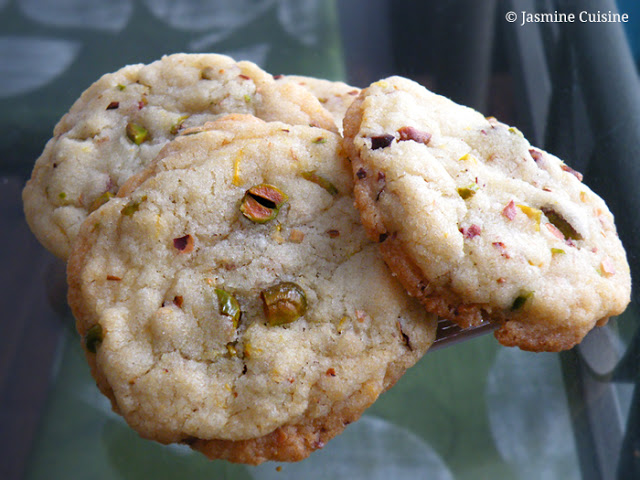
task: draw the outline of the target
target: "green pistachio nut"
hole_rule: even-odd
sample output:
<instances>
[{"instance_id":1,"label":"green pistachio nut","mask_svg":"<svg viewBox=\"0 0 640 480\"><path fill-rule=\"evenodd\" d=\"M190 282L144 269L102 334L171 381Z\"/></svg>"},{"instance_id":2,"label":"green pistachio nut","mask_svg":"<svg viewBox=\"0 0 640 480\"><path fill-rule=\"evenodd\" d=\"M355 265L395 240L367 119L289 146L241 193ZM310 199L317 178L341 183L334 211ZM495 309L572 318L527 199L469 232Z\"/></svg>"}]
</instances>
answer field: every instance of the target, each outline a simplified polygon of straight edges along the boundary
<instances>
[{"instance_id":1,"label":"green pistachio nut","mask_svg":"<svg viewBox=\"0 0 640 480\"><path fill-rule=\"evenodd\" d=\"M515 298L511 307L511 310L514 311L520 310L525 304L528 300L529 300L534 297L534 292L530 291L527 291L522 293Z\"/></svg>"},{"instance_id":2,"label":"green pistachio nut","mask_svg":"<svg viewBox=\"0 0 640 480\"><path fill-rule=\"evenodd\" d=\"M565 238L576 240L582 240L582 235L580 235L566 219L552 208L548 207L542 207L541 210L545 215L551 224L552 224L563 234Z\"/></svg>"},{"instance_id":3,"label":"green pistachio nut","mask_svg":"<svg viewBox=\"0 0 640 480\"><path fill-rule=\"evenodd\" d=\"M215 292L217 296L219 305L219 310L220 314L230 317L232 321L234 328L237 328L241 314L241 310L239 304L233 295L226 291L225 290L216 288Z\"/></svg>"},{"instance_id":4,"label":"green pistachio nut","mask_svg":"<svg viewBox=\"0 0 640 480\"><path fill-rule=\"evenodd\" d=\"M283 282L262 291L260 295L263 302L264 313L270 326L284 325L293 322L305 314L307 307L306 295L303 289L297 284L290 282Z\"/></svg>"},{"instance_id":5,"label":"green pistachio nut","mask_svg":"<svg viewBox=\"0 0 640 480\"><path fill-rule=\"evenodd\" d=\"M240 210L243 215L250 220L256 223L265 223L276 218L282 205L288 200L288 196L275 186L267 184L261 184L252 187L246 191L240 206Z\"/></svg>"},{"instance_id":6,"label":"green pistachio nut","mask_svg":"<svg viewBox=\"0 0 640 480\"><path fill-rule=\"evenodd\" d=\"M462 199L466 200L470 198L475 195L479 188L477 184L473 183L465 187L461 187L457 189L457 193L459 194Z\"/></svg>"},{"instance_id":7,"label":"green pistachio nut","mask_svg":"<svg viewBox=\"0 0 640 480\"><path fill-rule=\"evenodd\" d=\"M92 353L96 353L97 349L100 345L103 339L103 332L102 328L100 324L95 324L88 330L85 336L85 346L88 351Z\"/></svg>"},{"instance_id":8,"label":"green pistachio nut","mask_svg":"<svg viewBox=\"0 0 640 480\"><path fill-rule=\"evenodd\" d=\"M140 125L135 123L129 122L126 127L126 134L129 139L130 140L137 145L140 145L146 141L150 139L150 135L147 129Z\"/></svg>"}]
</instances>

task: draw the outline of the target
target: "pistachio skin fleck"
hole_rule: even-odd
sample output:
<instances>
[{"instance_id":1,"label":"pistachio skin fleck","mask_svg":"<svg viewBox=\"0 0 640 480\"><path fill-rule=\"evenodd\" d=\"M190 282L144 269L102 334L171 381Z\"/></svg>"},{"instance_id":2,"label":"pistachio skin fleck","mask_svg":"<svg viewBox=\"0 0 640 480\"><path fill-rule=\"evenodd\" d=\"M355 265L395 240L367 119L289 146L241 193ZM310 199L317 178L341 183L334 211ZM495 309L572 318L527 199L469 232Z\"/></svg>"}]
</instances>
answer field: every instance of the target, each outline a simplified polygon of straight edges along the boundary
<instances>
[{"instance_id":1,"label":"pistachio skin fleck","mask_svg":"<svg viewBox=\"0 0 640 480\"><path fill-rule=\"evenodd\" d=\"M304 315L307 309L307 301L305 292L300 286L292 282L283 282L262 291L260 295L263 302L264 313L270 326L277 326L291 323Z\"/></svg>"},{"instance_id":2,"label":"pistachio skin fleck","mask_svg":"<svg viewBox=\"0 0 640 480\"><path fill-rule=\"evenodd\" d=\"M256 223L265 223L276 218L282 205L288 200L288 196L275 186L267 184L261 184L252 187L246 191L240 206L240 210L243 215L250 220Z\"/></svg>"},{"instance_id":3,"label":"pistachio skin fleck","mask_svg":"<svg viewBox=\"0 0 640 480\"><path fill-rule=\"evenodd\" d=\"M239 304L233 295L222 289L215 288L215 292L217 296L219 305L219 310L220 314L230 317L233 323L233 327L237 329L239 322L241 314L241 310Z\"/></svg>"},{"instance_id":4,"label":"pistachio skin fleck","mask_svg":"<svg viewBox=\"0 0 640 480\"><path fill-rule=\"evenodd\" d=\"M103 332L102 328L100 324L95 324L88 330L85 336L85 346L88 351L95 354L97 350L103 339Z\"/></svg>"}]
</instances>

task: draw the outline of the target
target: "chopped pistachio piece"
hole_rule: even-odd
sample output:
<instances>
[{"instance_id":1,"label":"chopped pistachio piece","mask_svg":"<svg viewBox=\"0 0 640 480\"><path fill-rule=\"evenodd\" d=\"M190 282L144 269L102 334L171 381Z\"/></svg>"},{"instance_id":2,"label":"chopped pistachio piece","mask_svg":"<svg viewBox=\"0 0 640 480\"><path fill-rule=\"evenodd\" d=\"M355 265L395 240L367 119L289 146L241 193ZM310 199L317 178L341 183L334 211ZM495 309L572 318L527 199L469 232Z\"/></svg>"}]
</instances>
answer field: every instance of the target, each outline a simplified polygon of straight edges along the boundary
<instances>
[{"instance_id":1,"label":"chopped pistachio piece","mask_svg":"<svg viewBox=\"0 0 640 480\"><path fill-rule=\"evenodd\" d=\"M470 198L475 195L479 188L477 184L475 183L471 183L471 184L465 187L461 187L457 189L457 193L459 194L462 199L466 200Z\"/></svg>"},{"instance_id":2,"label":"chopped pistachio piece","mask_svg":"<svg viewBox=\"0 0 640 480\"><path fill-rule=\"evenodd\" d=\"M521 131L515 127L509 127L508 131L513 134L515 134L521 137L523 137L523 135Z\"/></svg>"},{"instance_id":3,"label":"chopped pistachio piece","mask_svg":"<svg viewBox=\"0 0 640 480\"><path fill-rule=\"evenodd\" d=\"M237 352L236 345L233 343L228 343L226 346L227 352L228 350L229 355L233 356L237 356Z\"/></svg>"},{"instance_id":4,"label":"chopped pistachio piece","mask_svg":"<svg viewBox=\"0 0 640 480\"><path fill-rule=\"evenodd\" d=\"M389 134L385 134L383 135L371 137L371 150L375 150L388 147L392 143L396 136Z\"/></svg>"},{"instance_id":5,"label":"chopped pistachio piece","mask_svg":"<svg viewBox=\"0 0 640 480\"><path fill-rule=\"evenodd\" d=\"M512 199L504 208L501 213L504 216L510 220L514 220L517 214L515 203Z\"/></svg>"},{"instance_id":6,"label":"chopped pistachio piece","mask_svg":"<svg viewBox=\"0 0 640 480\"><path fill-rule=\"evenodd\" d=\"M243 155L243 150L239 150L239 151L234 160L233 167L233 176L232 181L233 185L237 186L241 186L240 173L240 162L242 161Z\"/></svg>"},{"instance_id":7,"label":"chopped pistachio piece","mask_svg":"<svg viewBox=\"0 0 640 480\"><path fill-rule=\"evenodd\" d=\"M92 212L98 209L98 208L106 203L112 198L114 197L114 194L109 191L105 192L94 200L91 204L88 212Z\"/></svg>"},{"instance_id":8,"label":"chopped pistachio piece","mask_svg":"<svg viewBox=\"0 0 640 480\"><path fill-rule=\"evenodd\" d=\"M130 202L121 210L121 214L126 216L130 216L134 214L139 208L139 203L134 202Z\"/></svg>"},{"instance_id":9,"label":"chopped pistachio piece","mask_svg":"<svg viewBox=\"0 0 640 480\"><path fill-rule=\"evenodd\" d=\"M233 295L222 289L215 288L215 292L217 296L219 305L219 310L220 314L230 317L234 328L238 327L241 312L239 304Z\"/></svg>"},{"instance_id":10,"label":"chopped pistachio piece","mask_svg":"<svg viewBox=\"0 0 640 480\"><path fill-rule=\"evenodd\" d=\"M551 253L554 254L564 254L566 253L565 250L558 248L551 248Z\"/></svg>"},{"instance_id":11,"label":"chopped pistachio piece","mask_svg":"<svg viewBox=\"0 0 640 480\"><path fill-rule=\"evenodd\" d=\"M601 262L599 271L601 275L605 277L609 277L615 274L616 272L615 266L613 262L609 257L605 257Z\"/></svg>"},{"instance_id":12,"label":"chopped pistachio piece","mask_svg":"<svg viewBox=\"0 0 640 480\"><path fill-rule=\"evenodd\" d=\"M472 239L480 235L481 235L482 231L481 227L475 224L473 224L468 227L461 227L459 230L465 238Z\"/></svg>"},{"instance_id":13,"label":"chopped pistachio piece","mask_svg":"<svg viewBox=\"0 0 640 480\"><path fill-rule=\"evenodd\" d=\"M171 126L170 131L171 135L177 135L182 128L183 128L183 122L189 118L189 115L183 115L178 118L175 123Z\"/></svg>"},{"instance_id":14,"label":"chopped pistachio piece","mask_svg":"<svg viewBox=\"0 0 640 480\"><path fill-rule=\"evenodd\" d=\"M551 224L555 226L565 237L574 240L581 240L582 236L573 228L571 224L567 221L558 213L550 207L543 207L542 211L545 215Z\"/></svg>"},{"instance_id":15,"label":"chopped pistachio piece","mask_svg":"<svg viewBox=\"0 0 640 480\"><path fill-rule=\"evenodd\" d=\"M127 205L122 208L121 213L122 215L129 216L133 215L134 213L138 211L140 204L141 203L146 200L146 195L139 200L131 200Z\"/></svg>"},{"instance_id":16,"label":"chopped pistachio piece","mask_svg":"<svg viewBox=\"0 0 640 480\"><path fill-rule=\"evenodd\" d=\"M399 141L412 141L423 144L428 145L431 139L432 134L428 132L422 131L410 126L405 126L398 129Z\"/></svg>"},{"instance_id":17,"label":"chopped pistachio piece","mask_svg":"<svg viewBox=\"0 0 640 480\"><path fill-rule=\"evenodd\" d=\"M246 191L240 206L240 210L245 217L254 222L259 223L265 223L276 218L282 205L288 200L288 196L275 186L266 184L261 184L252 187Z\"/></svg>"},{"instance_id":18,"label":"chopped pistachio piece","mask_svg":"<svg viewBox=\"0 0 640 480\"><path fill-rule=\"evenodd\" d=\"M301 231L296 229L292 229L289 236L289 240L294 243L300 243L304 240L305 234Z\"/></svg>"},{"instance_id":19,"label":"chopped pistachio piece","mask_svg":"<svg viewBox=\"0 0 640 480\"><path fill-rule=\"evenodd\" d=\"M88 330L85 336L85 346L88 351L92 353L96 353L97 349L101 343L103 339L103 332L102 328L100 324L95 324Z\"/></svg>"},{"instance_id":20,"label":"chopped pistachio piece","mask_svg":"<svg viewBox=\"0 0 640 480\"><path fill-rule=\"evenodd\" d=\"M304 179L315 183L324 189L332 195L336 195L339 193L337 189L330 181L323 177L317 174L313 171L309 171L305 172L302 172L302 176Z\"/></svg>"},{"instance_id":21,"label":"chopped pistachio piece","mask_svg":"<svg viewBox=\"0 0 640 480\"><path fill-rule=\"evenodd\" d=\"M550 233L555 237L560 240L564 241L565 240L565 236L564 235L554 224L550 223L546 223L545 226Z\"/></svg>"},{"instance_id":22,"label":"chopped pistachio piece","mask_svg":"<svg viewBox=\"0 0 640 480\"><path fill-rule=\"evenodd\" d=\"M313 141L314 144L323 144L327 142L327 138L323 137L319 137L314 140Z\"/></svg>"},{"instance_id":23,"label":"chopped pistachio piece","mask_svg":"<svg viewBox=\"0 0 640 480\"><path fill-rule=\"evenodd\" d=\"M173 245L176 249L182 253L191 253L194 248L194 239L192 235L188 234L178 238L173 238Z\"/></svg>"},{"instance_id":24,"label":"chopped pistachio piece","mask_svg":"<svg viewBox=\"0 0 640 480\"><path fill-rule=\"evenodd\" d=\"M526 205L518 204L517 206L523 213L536 222L536 230L539 231L540 227L540 223L542 211L536 208Z\"/></svg>"},{"instance_id":25,"label":"chopped pistachio piece","mask_svg":"<svg viewBox=\"0 0 640 480\"><path fill-rule=\"evenodd\" d=\"M148 140L149 140L150 136L149 132L145 128L138 124L130 122L126 127L126 135L131 141L137 145L141 144Z\"/></svg>"},{"instance_id":26,"label":"chopped pistachio piece","mask_svg":"<svg viewBox=\"0 0 640 480\"><path fill-rule=\"evenodd\" d=\"M307 306L306 294L302 288L296 284L291 282L284 282L271 287L261 292L260 296L263 302L264 313L270 326L276 326L290 323L296 320L306 312Z\"/></svg>"},{"instance_id":27,"label":"chopped pistachio piece","mask_svg":"<svg viewBox=\"0 0 640 480\"><path fill-rule=\"evenodd\" d=\"M579 172L577 171L565 164L561 164L561 169L566 172L570 173L576 177L579 181L583 181L583 175Z\"/></svg>"},{"instance_id":28,"label":"chopped pistachio piece","mask_svg":"<svg viewBox=\"0 0 640 480\"><path fill-rule=\"evenodd\" d=\"M534 292L530 291L522 293L520 295L515 298L511 307L511 310L514 311L521 309L527 301L528 300L532 298L534 294Z\"/></svg>"},{"instance_id":29,"label":"chopped pistachio piece","mask_svg":"<svg viewBox=\"0 0 640 480\"><path fill-rule=\"evenodd\" d=\"M118 84L117 87L118 90L122 91L126 89L126 86L122 84Z\"/></svg>"},{"instance_id":30,"label":"chopped pistachio piece","mask_svg":"<svg viewBox=\"0 0 640 480\"><path fill-rule=\"evenodd\" d=\"M246 94L244 96L244 100L247 104L251 103L252 99L250 95Z\"/></svg>"}]
</instances>

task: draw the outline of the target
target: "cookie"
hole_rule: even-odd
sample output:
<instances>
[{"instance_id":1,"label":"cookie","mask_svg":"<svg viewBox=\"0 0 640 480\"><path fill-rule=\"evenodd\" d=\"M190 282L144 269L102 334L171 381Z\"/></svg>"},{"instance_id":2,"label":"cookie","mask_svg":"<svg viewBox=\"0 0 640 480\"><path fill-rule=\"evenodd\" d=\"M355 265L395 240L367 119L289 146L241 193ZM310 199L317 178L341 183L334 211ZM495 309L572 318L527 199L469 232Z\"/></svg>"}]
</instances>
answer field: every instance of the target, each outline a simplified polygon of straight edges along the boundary
<instances>
[{"instance_id":1,"label":"cookie","mask_svg":"<svg viewBox=\"0 0 640 480\"><path fill-rule=\"evenodd\" d=\"M500 323L495 335L502 344L537 351L556 351L571 348L594 326L604 324L610 316L622 313L630 299L630 274L625 252L617 235L612 214L602 200L582 182L582 176L553 155L531 146L518 130L433 93L406 78L394 77L375 83L361 93L345 117L345 146L353 163L356 202L370 237L379 241L385 260L411 294L421 300L428 310L466 327L487 320Z\"/></svg>"},{"instance_id":2,"label":"cookie","mask_svg":"<svg viewBox=\"0 0 640 480\"><path fill-rule=\"evenodd\" d=\"M335 123L341 131L344 117L348 108L360 92L359 88L351 86L343 82L326 80L313 77L290 75L281 75L276 77L276 82L285 83L292 83L303 87L313 94L320 102L332 115Z\"/></svg>"},{"instance_id":3,"label":"cookie","mask_svg":"<svg viewBox=\"0 0 640 480\"><path fill-rule=\"evenodd\" d=\"M211 54L174 54L148 65L130 65L114 73L105 75L84 92L54 129L54 136L47 144L23 192L25 214L31 229L44 246L65 261L81 224L88 214L117 191L128 178L151 161L165 144L176 136L182 129L202 124L223 114L238 113L252 114L267 121L277 120L292 124L311 125L337 131L331 116L313 95L303 88L292 83L276 83L272 76L250 62L237 62L226 56Z\"/></svg>"},{"instance_id":4,"label":"cookie","mask_svg":"<svg viewBox=\"0 0 640 480\"><path fill-rule=\"evenodd\" d=\"M375 244L369 241L353 204L350 166L342 153L339 135L314 127L267 123L239 114L189 131L168 144L148 168L131 178L116 197L91 214L84 223L68 263L69 302L87 349L87 357L101 391L111 399L113 406L140 435L163 443L183 442L211 457L252 464L267 460L290 461L301 460L339 433L422 356L434 340L436 323L390 274Z\"/></svg>"}]
</instances>

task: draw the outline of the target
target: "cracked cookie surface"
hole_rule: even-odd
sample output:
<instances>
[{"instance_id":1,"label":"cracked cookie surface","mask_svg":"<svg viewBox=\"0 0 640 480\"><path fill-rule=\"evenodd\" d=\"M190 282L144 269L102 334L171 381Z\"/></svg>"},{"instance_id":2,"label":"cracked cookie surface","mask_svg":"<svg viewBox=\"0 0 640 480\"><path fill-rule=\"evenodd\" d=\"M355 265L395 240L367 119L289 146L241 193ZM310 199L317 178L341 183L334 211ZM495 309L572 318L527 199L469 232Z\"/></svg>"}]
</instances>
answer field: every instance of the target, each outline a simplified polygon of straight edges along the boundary
<instances>
[{"instance_id":1,"label":"cracked cookie surface","mask_svg":"<svg viewBox=\"0 0 640 480\"><path fill-rule=\"evenodd\" d=\"M187 131L165 147L153 164L126 183L116 197L91 214L85 221L68 264L69 299L94 377L115 408L140 435L163 442L184 442L211 457L253 464L266 460L299 461L340 433L421 357L434 340L436 323L390 274L374 243L369 241L353 204L351 172L338 135L318 128L264 122L240 114ZM275 217L260 223L265 217L252 201L267 209L277 210ZM269 289L288 284L279 294Z\"/></svg>"},{"instance_id":2,"label":"cracked cookie surface","mask_svg":"<svg viewBox=\"0 0 640 480\"><path fill-rule=\"evenodd\" d=\"M110 198L127 179L150 162L167 142L174 138L182 129L199 125L223 115L235 113L251 114L268 121L277 120L292 124L311 125L337 131L331 115L309 91L293 83L276 83L272 76L250 62L236 62L227 56L212 54L174 54L147 65L129 65L114 73L106 74L86 90L55 127L53 136L36 162L32 175L23 192L25 215L32 230L42 244L59 258L66 259L82 222L91 211Z\"/></svg>"},{"instance_id":3,"label":"cracked cookie surface","mask_svg":"<svg viewBox=\"0 0 640 480\"><path fill-rule=\"evenodd\" d=\"M371 239L379 240L385 260L412 295L419 298L428 310L466 327L487 320L501 323L496 335L500 343L525 349L555 351L570 348L595 326L624 311L630 299L630 275L626 255L616 232L613 216L603 201L582 182L582 176L553 155L531 146L518 130L440 96L405 78L393 77L370 85L352 104L344 120L345 147L353 163L356 202Z\"/></svg>"},{"instance_id":4,"label":"cracked cookie surface","mask_svg":"<svg viewBox=\"0 0 640 480\"><path fill-rule=\"evenodd\" d=\"M332 81L313 77L292 75L283 75L275 77L276 81L282 83L293 83L306 89L314 95L320 102L332 115L336 124L341 132L344 117L348 108L360 92L360 89L339 81Z\"/></svg>"}]
</instances>

